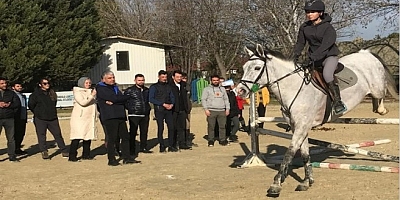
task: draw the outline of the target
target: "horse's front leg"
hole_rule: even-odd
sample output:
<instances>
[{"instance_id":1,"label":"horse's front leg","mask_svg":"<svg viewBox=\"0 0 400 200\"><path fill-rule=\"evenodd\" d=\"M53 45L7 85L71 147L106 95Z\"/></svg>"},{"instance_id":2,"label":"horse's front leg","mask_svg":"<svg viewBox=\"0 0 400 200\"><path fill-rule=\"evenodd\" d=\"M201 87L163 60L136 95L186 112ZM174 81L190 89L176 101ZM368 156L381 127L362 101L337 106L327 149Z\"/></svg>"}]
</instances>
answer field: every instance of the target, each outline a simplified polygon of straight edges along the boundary
<instances>
[{"instance_id":1,"label":"horse's front leg","mask_svg":"<svg viewBox=\"0 0 400 200\"><path fill-rule=\"evenodd\" d=\"M276 195L277 197L280 193L282 189L282 183L284 182L287 175L288 167L292 160L296 151L300 148L299 147L295 148L297 147L290 145L287 151L286 152L277 174L274 178L274 182L273 183L268 190L267 193L268 196L272 195L274 196Z\"/></svg>"},{"instance_id":2,"label":"horse's front leg","mask_svg":"<svg viewBox=\"0 0 400 200\"><path fill-rule=\"evenodd\" d=\"M307 127L305 126L301 127L303 128L298 128L294 126L292 126L292 127L294 131L292 139L289 147L287 151L286 152L277 174L274 178L274 182L273 183L270 187L267 192L267 196L279 196L280 192L282 189L282 184L287 176L289 164L290 164L295 154L300 148L301 145L304 141L307 135Z\"/></svg>"},{"instance_id":3,"label":"horse's front leg","mask_svg":"<svg viewBox=\"0 0 400 200\"><path fill-rule=\"evenodd\" d=\"M313 175L312 166L310 162L309 148L308 137L307 135L306 137L300 148L301 154L301 156L303 160L305 173L305 177L303 181L297 186L296 191L307 191L309 187L311 187L314 182Z\"/></svg>"}]
</instances>

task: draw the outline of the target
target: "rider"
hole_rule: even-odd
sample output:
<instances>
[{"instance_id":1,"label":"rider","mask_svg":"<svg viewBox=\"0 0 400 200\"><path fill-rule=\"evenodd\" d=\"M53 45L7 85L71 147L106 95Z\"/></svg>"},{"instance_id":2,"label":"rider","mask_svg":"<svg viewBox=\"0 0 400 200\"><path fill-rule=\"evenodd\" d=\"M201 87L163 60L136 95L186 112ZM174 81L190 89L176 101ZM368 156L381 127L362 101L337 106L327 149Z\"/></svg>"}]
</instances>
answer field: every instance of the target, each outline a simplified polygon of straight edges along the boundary
<instances>
[{"instance_id":1,"label":"rider","mask_svg":"<svg viewBox=\"0 0 400 200\"><path fill-rule=\"evenodd\" d=\"M343 102L341 100L339 86L335 83L333 75L338 63L338 57L339 51L337 45L335 44L336 38L336 31L330 23L333 19L325 12L325 4L319 0L307 0L304 9L308 20L300 26L298 34L297 42L294 48L294 55L295 61L297 61L307 41L309 45L308 53L310 61L318 63L322 63L323 69L323 76L328 85L329 89L333 95L334 104L333 105L335 113L340 114L344 113L347 109Z\"/></svg>"}]
</instances>

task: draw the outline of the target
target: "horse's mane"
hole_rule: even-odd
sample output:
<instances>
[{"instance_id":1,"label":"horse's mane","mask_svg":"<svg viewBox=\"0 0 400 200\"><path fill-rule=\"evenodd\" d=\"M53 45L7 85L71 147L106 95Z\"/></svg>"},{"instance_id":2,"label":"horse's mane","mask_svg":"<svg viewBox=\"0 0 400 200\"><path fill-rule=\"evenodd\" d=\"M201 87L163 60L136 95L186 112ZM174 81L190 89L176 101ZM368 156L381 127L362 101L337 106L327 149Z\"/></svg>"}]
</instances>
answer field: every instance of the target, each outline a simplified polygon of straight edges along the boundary
<instances>
[{"instance_id":1,"label":"horse's mane","mask_svg":"<svg viewBox=\"0 0 400 200\"><path fill-rule=\"evenodd\" d=\"M268 47L264 47L264 53L267 55L268 54L274 57L284 60L289 60L284 54L278 51L269 49ZM263 57L262 55L258 55L258 51L257 53L256 48L252 47L248 47L248 49L249 49L253 52L254 52L255 55L259 57Z\"/></svg>"},{"instance_id":2,"label":"horse's mane","mask_svg":"<svg viewBox=\"0 0 400 200\"><path fill-rule=\"evenodd\" d=\"M265 51L266 53L271 55L277 58L284 60L288 60L288 58L282 53L278 51L273 50L266 48L265 47Z\"/></svg>"}]
</instances>

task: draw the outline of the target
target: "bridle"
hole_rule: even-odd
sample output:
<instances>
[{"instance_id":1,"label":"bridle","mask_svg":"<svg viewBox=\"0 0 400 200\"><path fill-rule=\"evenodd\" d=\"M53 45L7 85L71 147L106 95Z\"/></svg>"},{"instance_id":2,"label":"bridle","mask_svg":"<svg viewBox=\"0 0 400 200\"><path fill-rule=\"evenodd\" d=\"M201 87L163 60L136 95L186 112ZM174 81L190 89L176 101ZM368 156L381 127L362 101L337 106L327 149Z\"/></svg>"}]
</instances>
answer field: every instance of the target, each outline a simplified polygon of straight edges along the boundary
<instances>
[{"instance_id":1,"label":"bridle","mask_svg":"<svg viewBox=\"0 0 400 200\"><path fill-rule=\"evenodd\" d=\"M277 84L279 95L280 101L278 98L278 100L282 107L281 108L282 112L287 116L290 117L290 110L295 100L299 94L304 84L309 84L311 80L311 78L309 70L295 64L295 70L273 81L270 81L269 75L266 64L268 58L261 57L254 54L252 56L251 54L249 61L254 60L260 60L264 62L264 64L259 74L255 80L254 81L246 80L241 79L240 83L246 87L250 92L258 92L252 90L256 90L252 88L256 85L256 89L258 90L259 88L259 84L257 83L261 77L264 71L266 71L265 72L267 76L267 84L261 86L260 88L267 87L270 91L270 87L275 84ZM304 77L302 83L293 100L290 104L289 107L285 106L282 102L282 98L279 85L279 81L280 81L294 74L301 72L302 71L304 71ZM253 84L253 87L251 88L246 84L249 83Z\"/></svg>"},{"instance_id":2,"label":"bridle","mask_svg":"<svg viewBox=\"0 0 400 200\"><path fill-rule=\"evenodd\" d=\"M251 54L249 61L254 60L260 60L264 62L264 64L259 74L255 80L254 81L246 80L241 79L240 83L246 87L249 91L253 91L252 90L247 84L248 83L250 83L254 85L258 85L258 83L257 83L262 76L264 70L267 76L267 84L261 86L260 88L266 87L269 88L273 85L286 78L301 71L303 71L303 68L301 67L296 67L296 69L289 73L281 77L274 81L270 81L268 70L266 68L267 58L263 58L254 54L252 56Z\"/></svg>"}]
</instances>

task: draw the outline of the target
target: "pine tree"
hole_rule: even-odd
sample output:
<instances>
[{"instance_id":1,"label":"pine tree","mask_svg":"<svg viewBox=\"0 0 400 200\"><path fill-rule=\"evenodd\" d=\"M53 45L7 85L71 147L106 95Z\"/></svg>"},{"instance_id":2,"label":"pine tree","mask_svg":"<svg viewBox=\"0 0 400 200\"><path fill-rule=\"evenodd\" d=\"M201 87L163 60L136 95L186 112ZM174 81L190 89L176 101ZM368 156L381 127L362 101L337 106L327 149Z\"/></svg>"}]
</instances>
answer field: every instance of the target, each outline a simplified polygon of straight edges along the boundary
<instances>
[{"instance_id":1,"label":"pine tree","mask_svg":"<svg viewBox=\"0 0 400 200\"><path fill-rule=\"evenodd\" d=\"M81 76L87 73L97 62L102 54L102 50L100 42L101 38L101 27L98 13L95 7L95 0L65 0L61 1L45 0L20 0L16 1L0 1L0 74L7 77L11 80L19 80L31 85L35 85L38 80L43 77L47 77L51 78L53 84L58 85L60 89L71 89L62 87L68 86L71 87L70 83L74 83Z\"/></svg>"}]
</instances>

